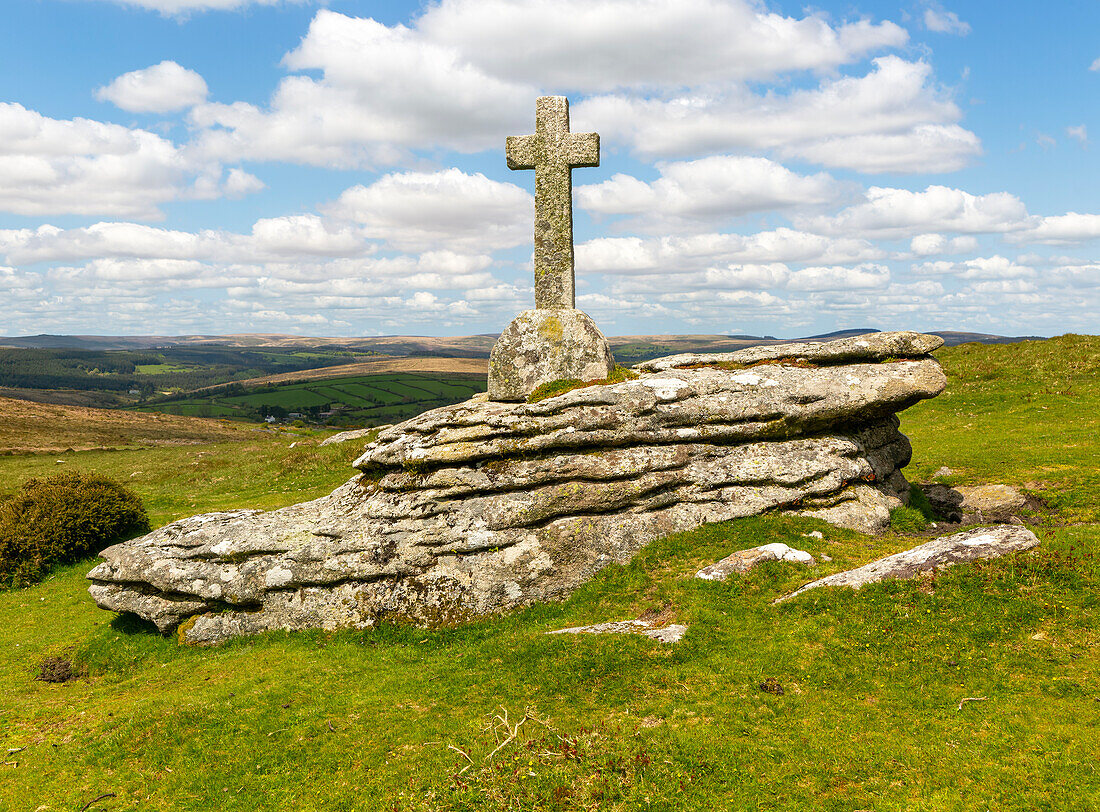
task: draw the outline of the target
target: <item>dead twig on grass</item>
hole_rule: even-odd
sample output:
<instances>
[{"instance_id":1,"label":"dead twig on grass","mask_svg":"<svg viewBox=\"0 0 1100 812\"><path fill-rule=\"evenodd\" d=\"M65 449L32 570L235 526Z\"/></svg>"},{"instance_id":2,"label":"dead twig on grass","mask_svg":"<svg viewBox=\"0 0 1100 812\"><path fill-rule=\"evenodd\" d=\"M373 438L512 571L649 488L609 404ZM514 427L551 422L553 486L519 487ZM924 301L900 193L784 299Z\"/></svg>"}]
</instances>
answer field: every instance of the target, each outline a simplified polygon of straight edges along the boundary
<instances>
[{"instance_id":1,"label":"dead twig on grass","mask_svg":"<svg viewBox=\"0 0 1100 812\"><path fill-rule=\"evenodd\" d=\"M105 799L117 797L116 793L105 793L89 801L86 805L81 808L80 812L85 812L93 805Z\"/></svg>"},{"instance_id":2,"label":"dead twig on grass","mask_svg":"<svg viewBox=\"0 0 1100 812\"><path fill-rule=\"evenodd\" d=\"M958 705L958 710L961 711L964 703L968 702L985 701L989 698L982 696L984 697L968 697L961 699Z\"/></svg>"}]
</instances>

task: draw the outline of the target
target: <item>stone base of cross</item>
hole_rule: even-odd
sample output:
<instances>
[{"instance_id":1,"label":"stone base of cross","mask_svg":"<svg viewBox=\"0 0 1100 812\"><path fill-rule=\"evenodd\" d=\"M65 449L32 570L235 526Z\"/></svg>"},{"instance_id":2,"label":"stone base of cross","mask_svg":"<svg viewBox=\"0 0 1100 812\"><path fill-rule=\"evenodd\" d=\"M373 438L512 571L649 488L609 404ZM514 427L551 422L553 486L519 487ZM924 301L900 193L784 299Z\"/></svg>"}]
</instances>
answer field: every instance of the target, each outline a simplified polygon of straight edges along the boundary
<instances>
[{"instance_id":1,"label":"stone base of cross","mask_svg":"<svg viewBox=\"0 0 1100 812\"><path fill-rule=\"evenodd\" d=\"M522 401L542 384L560 380L592 381L607 378L614 368L614 362L608 342L591 318L582 311L574 308L536 309L524 311L509 324L494 346L490 356L488 381L489 399L495 401Z\"/></svg>"},{"instance_id":2,"label":"stone base of cross","mask_svg":"<svg viewBox=\"0 0 1100 812\"><path fill-rule=\"evenodd\" d=\"M507 137L506 154L509 169L535 169L534 277L536 309L523 312L511 322L493 348L489 363L488 394L493 401L522 401L540 384L567 379L587 381L607 378L615 366L608 343L591 318L575 307L575 282L572 215L572 168L599 166L599 136L595 133L570 133L567 98L558 96L546 96L537 98L535 134Z\"/></svg>"}]
</instances>

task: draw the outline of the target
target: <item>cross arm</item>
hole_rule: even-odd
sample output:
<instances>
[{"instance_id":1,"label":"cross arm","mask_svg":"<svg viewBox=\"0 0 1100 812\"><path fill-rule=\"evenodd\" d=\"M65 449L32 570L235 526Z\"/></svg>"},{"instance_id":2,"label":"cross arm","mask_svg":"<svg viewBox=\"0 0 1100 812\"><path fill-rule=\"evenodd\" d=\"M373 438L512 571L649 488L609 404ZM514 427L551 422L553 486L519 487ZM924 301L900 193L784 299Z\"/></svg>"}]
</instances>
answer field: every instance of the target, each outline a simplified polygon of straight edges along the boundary
<instances>
[{"instance_id":1,"label":"cross arm","mask_svg":"<svg viewBox=\"0 0 1100 812\"><path fill-rule=\"evenodd\" d=\"M598 133L570 133L566 138L566 156L568 165L572 167L598 167L600 155L600 139Z\"/></svg>"},{"instance_id":2,"label":"cross arm","mask_svg":"<svg viewBox=\"0 0 1100 812\"><path fill-rule=\"evenodd\" d=\"M534 169L541 152L541 138L537 135L526 135L524 136L509 136L506 140L506 156L508 168L513 170L528 169Z\"/></svg>"}]
</instances>

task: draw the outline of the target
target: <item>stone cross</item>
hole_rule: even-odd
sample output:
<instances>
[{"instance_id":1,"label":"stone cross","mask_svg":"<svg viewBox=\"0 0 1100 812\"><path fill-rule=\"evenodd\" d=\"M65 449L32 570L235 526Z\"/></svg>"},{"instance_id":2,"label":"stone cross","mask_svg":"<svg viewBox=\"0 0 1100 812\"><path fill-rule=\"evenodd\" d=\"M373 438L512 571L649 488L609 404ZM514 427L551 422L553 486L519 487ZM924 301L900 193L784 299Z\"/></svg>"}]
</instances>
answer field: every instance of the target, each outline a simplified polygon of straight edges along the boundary
<instances>
[{"instance_id":1,"label":"stone cross","mask_svg":"<svg viewBox=\"0 0 1100 812\"><path fill-rule=\"evenodd\" d=\"M575 167L595 167L599 165L599 135L595 133L570 133L568 102L565 96L542 96L536 100L536 131L534 135L508 136L506 143L507 166L513 170L534 169L536 176L534 247L535 302L537 309L571 309L575 307L575 290L572 209L572 187L571 170Z\"/></svg>"}]
</instances>

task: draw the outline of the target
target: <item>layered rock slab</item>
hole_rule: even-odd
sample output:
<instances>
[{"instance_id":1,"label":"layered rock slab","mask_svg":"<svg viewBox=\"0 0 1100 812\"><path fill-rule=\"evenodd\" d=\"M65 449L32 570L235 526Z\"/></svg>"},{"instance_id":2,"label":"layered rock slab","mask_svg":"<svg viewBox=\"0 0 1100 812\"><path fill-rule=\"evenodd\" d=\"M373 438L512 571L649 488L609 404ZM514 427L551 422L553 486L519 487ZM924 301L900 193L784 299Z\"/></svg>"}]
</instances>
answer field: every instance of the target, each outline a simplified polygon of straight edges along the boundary
<instances>
[{"instance_id":1,"label":"layered rock slab","mask_svg":"<svg viewBox=\"0 0 1100 812\"><path fill-rule=\"evenodd\" d=\"M893 362L819 367L771 365L745 370L671 369L615 384L578 389L537 403L498 403L479 398L430 412L382 432L355 463L362 473L324 498L272 512L238 511L192 517L102 552L105 562L88 574L94 599L104 608L138 614L191 642L203 643L271 629L368 627L387 617L427 625L448 624L522 605L563 597L611 562L626 562L647 543L669 533L774 509L814 515L869 532L881 529L909 489L899 470L909 461L910 448L893 413L941 391L946 380L934 359L915 358Z\"/></svg>"},{"instance_id":2,"label":"layered rock slab","mask_svg":"<svg viewBox=\"0 0 1100 812\"><path fill-rule=\"evenodd\" d=\"M789 600L809 590L821 587L834 586L858 589L865 585L886 580L914 578L924 573L958 564L994 558L1031 549L1040 543L1034 532L1016 525L1001 525L974 529L940 537L906 551L875 560L861 567L818 579L775 601L779 603Z\"/></svg>"}]
</instances>

